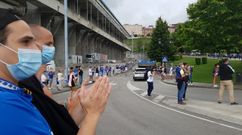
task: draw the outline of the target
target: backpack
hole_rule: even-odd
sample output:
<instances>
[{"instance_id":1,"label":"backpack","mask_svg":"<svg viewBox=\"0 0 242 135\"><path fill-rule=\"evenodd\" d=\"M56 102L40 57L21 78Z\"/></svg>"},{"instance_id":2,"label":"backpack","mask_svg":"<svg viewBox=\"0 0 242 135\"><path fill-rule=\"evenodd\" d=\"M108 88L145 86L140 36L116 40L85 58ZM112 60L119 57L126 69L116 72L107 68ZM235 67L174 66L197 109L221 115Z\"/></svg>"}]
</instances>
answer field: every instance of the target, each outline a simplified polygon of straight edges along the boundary
<instances>
[{"instance_id":1,"label":"backpack","mask_svg":"<svg viewBox=\"0 0 242 135\"><path fill-rule=\"evenodd\" d=\"M147 69L144 75L144 78L147 79L148 79L148 71Z\"/></svg>"}]
</instances>

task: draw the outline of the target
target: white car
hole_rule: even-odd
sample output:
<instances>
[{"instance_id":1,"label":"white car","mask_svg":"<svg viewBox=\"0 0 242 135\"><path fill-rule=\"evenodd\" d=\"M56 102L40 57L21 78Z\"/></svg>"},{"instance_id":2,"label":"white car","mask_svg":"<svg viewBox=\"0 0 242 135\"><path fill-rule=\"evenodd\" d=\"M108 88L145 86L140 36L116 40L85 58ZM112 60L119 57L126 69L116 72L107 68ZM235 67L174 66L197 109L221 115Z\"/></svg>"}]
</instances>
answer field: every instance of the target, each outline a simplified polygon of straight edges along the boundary
<instances>
[{"instance_id":1,"label":"white car","mask_svg":"<svg viewBox=\"0 0 242 135\"><path fill-rule=\"evenodd\" d=\"M147 75L147 71L146 68L136 68L133 75L133 79L134 81L139 80L146 80L147 78L146 73Z\"/></svg>"}]
</instances>

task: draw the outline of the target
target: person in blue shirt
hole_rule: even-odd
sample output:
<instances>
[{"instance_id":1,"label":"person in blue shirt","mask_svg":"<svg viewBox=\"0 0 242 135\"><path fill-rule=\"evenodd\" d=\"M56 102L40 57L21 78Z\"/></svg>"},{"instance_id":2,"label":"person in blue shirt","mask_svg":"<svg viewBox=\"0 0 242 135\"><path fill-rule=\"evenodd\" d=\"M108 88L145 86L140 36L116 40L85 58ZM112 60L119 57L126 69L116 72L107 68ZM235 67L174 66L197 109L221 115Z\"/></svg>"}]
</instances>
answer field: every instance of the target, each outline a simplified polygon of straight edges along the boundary
<instances>
[{"instance_id":1,"label":"person in blue shirt","mask_svg":"<svg viewBox=\"0 0 242 135\"><path fill-rule=\"evenodd\" d=\"M32 92L28 89L19 87L18 82L26 79L34 75L39 69L43 61L43 48L38 47L33 34L30 29L29 25L9 10L4 9L0 9L0 127L0 135L14 135L18 134L29 135L53 135L53 132L44 118L35 106L31 103L32 99ZM104 110L111 91L111 86L107 77L100 77L89 90L84 86L78 90L75 98L78 102L85 110L86 114L82 121L79 125L80 129L78 131L77 135L95 135L97 124Z\"/></svg>"},{"instance_id":2,"label":"person in blue shirt","mask_svg":"<svg viewBox=\"0 0 242 135\"><path fill-rule=\"evenodd\" d=\"M53 88L52 87L52 85L55 73L51 67L49 72L48 73L48 77L49 83L48 86L49 84L49 89Z\"/></svg>"},{"instance_id":3,"label":"person in blue shirt","mask_svg":"<svg viewBox=\"0 0 242 135\"><path fill-rule=\"evenodd\" d=\"M18 81L25 79L33 75L37 72L41 65L41 52L35 43L35 38L32 33L30 28L26 22L22 20L16 15L12 11L4 9L0 9L0 128L0 135L15 135L19 134L28 135L51 135L53 134L48 124L37 109L31 102L32 98L30 90L18 87Z\"/></svg>"},{"instance_id":4,"label":"person in blue shirt","mask_svg":"<svg viewBox=\"0 0 242 135\"><path fill-rule=\"evenodd\" d=\"M180 64L180 65L176 67L176 79L178 91L177 96L178 104L184 105L187 104L183 101L183 97L185 92L185 79L184 81L185 74L183 69L184 67L183 63Z\"/></svg>"}]
</instances>

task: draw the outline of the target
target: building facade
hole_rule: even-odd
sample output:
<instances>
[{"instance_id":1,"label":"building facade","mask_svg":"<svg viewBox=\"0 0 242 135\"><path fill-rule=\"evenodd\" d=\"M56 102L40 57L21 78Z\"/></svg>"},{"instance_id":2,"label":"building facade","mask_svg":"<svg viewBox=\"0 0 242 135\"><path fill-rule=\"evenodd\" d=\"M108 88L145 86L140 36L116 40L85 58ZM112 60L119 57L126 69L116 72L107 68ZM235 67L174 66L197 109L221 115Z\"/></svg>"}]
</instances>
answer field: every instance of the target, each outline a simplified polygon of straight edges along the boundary
<instances>
[{"instance_id":1,"label":"building facade","mask_svg":"<svg viewBox=\"0 0 242 135\"><path fill-rule=\"evenodd\" d=\"M130 35L132 35L136 37L139 37L143 35L143 26L138 24L133 25L127 24L122 25L124 26L124 27Z\"/></svg>"}]
</instances>

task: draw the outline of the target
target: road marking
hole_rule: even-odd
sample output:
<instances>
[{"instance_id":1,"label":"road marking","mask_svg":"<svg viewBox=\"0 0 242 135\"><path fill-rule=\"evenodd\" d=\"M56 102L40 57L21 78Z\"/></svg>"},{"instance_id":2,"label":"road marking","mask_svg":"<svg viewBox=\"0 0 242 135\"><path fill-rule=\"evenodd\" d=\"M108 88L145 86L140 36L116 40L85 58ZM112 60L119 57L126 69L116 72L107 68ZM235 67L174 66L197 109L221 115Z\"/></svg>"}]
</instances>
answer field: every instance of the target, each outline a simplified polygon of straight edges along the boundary
<instances>
[{"instance_id":1,"label":"road marking","mask_svg":"<svg viewBox=\"0 0 242 135\"><path fill-rule=\"evenodd\" d=\"M158 81L164 85L166 85L172 87L177 87L177 86L173 84L169 84L162 81Z\"/></svg>"},{"instance_id":2,"label":"road marking","mask_svg":"<svg viewBox=\"0 0 242 135\"><path fill-rule=\"evenodd\" d=\"M153 101L157 103L158 103L163 99L166 97L162 95L160 95L158 96L151 101Z\"/></svg>"},{"instance_id":3,"label":"road marking","mask_svg":"<svg viewBox=\"0 0 242 135\"><path fill-rule=\"evenodd\" d=\"M133 90L134 91L139 90L143 90L141 89L136 87L131 84L130 81L129 81L127 85L128 88Z\"/></svg>"},{"instance_id":4,"label":"road marking","mask_svg":"<svg viewBox=\"0 0 242 135\"><path fill-rule=\"evenodd\" d=\"M118 84L114 82L110 82L110 85L114 86Z\"/></svg>"},{"instance_id":5,"label":"road marking","mask_svg":"<svg viewBox=\"0 0 242 135\"><path fill-rule=\"evenodd\" d=\"M186 115L186 116L194 118L200 120L204 121L218 125L232 129L240 131L242 131L242 129L240 128L239 128L225 124L217 122L204 118L190 114L177 110L173 108L168 107L157 103L145 98L145 97L140 96L142 95L137 94L133 88L138 88L134 86L129 82L131 81L128 81L127 86L130 91L137 96L151 103L161 107L168 110L181 114Z\"/></svg>"},{"instance_id":6,"label":"road marking","mask_svg":"<svg viewBox=\"0 0 242 135\"><path fill-rule=\"evenodd\" d=\"M141 94L139 94L143 97L147 95L147 92L144 92Z\"/></svg>"}]
</instances>

